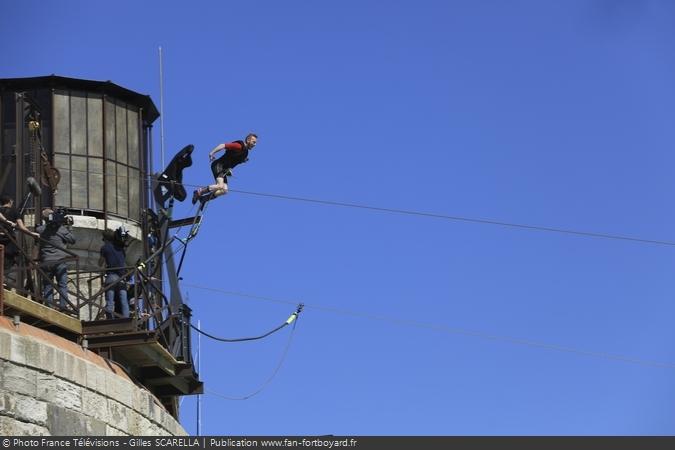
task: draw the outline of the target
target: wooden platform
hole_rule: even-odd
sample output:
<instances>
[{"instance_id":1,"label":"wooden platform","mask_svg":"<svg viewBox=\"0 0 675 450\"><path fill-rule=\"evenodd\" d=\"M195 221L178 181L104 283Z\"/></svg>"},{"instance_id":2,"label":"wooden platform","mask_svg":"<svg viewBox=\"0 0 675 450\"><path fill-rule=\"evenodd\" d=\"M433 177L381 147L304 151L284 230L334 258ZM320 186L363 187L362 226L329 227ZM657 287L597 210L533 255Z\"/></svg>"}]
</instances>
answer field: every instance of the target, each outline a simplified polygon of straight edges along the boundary
<instances>
[{"instance_id":1,"label":"wooden platform","mask_svg":"<svg viewBox=\"0 0 675 450\"><path fill-rule=\"evenodd\" d=\"M82 322L83 334L88 342L88 348L117 361L127 366L134 376L158 396L190 395L203 393L203 384L199 379L192 365L176 359L159 341L158 330L139 330L135 319L129 318L86 322Z\"/></svg>"},{"instance_id":2,"label":"wooden platform","mask_svg":"<svg viewBox=\"0 0 675 450\"><path fill-rule=\"evenodd\" d=\"M11 317L18 314L21 321L81 344L86 338L87 348L106 358L119 362L139 381L158 397L187 395L203 393L203 385L191 364L178 360L161 344L157 330L143 330L140 322L133 318L85 322L69 315L48 307L15 292L4 289L3 294L4 315Z\"/></svg>"},{"instance_id":3,"label":"wooden platform","mask_svg":"<svg viewBox=\"0 0 675 450\"><path fill-rule=\"evenodd\" d=\"M78 336L82 334L82 322L78 319L56 310L41 304L35 301L3 288L4 315L9 316L19 315L24 322L43 328L47 328L54 332L52 328L64 331L66 333L56 333L61 335L65 334L76 335Z\"/></svg>"}]
</instances>

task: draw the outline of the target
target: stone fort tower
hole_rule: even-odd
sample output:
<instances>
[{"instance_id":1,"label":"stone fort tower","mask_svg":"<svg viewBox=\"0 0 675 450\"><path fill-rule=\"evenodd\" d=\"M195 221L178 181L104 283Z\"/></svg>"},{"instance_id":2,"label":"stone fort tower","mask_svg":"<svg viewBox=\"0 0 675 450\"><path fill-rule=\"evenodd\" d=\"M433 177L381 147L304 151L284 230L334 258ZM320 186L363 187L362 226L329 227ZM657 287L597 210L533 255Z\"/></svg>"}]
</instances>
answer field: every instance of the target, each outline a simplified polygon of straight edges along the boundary
<instances>
[{"instance_id":1,"label":"stone fort tower","mask_svg":"<svg viewBox=\"0 0 675 450\"><path fill-rule=\"evenodd\" d=\"M112 83L53 76L29 78L0 79L0 191L13 197L30 227L41 222L42 208L62 208L72 220L72 230L77 242L68 248L69 292L71 302L63 312L48 308L41 299L41 271L35 259L36 243L19 234L16 241L22 252L11 284L0 292L0 434L183 434L175 419L178 415L178 396L201 393L203 388L192 363L190 349L190 310L173 291L170 300L163 292L161 242L162 215L152 208L152 123L160 116L151 98ZM122 226L129 231L126 253L135 307L132 317L103 320L104 286L98 260L103 234ZM60 396L43 389L47 384L61 390ZM67 422L78 424L75 428L63 428ZM37 410L35 417L21 411ZM135 420L119 419L127 413ZM97 411L99 416L91 416L87 411Z\"/></svg>"}]
</instances>

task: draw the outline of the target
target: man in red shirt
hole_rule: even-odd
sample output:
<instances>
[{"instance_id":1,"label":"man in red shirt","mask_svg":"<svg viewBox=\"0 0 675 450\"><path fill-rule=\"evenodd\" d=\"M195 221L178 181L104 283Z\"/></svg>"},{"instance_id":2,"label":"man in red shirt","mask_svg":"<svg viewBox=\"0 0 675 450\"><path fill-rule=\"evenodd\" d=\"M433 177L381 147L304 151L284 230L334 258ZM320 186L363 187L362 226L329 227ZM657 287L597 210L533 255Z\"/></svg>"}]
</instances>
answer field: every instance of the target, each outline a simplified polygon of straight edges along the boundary
<instances>
[{"instance_id":1,"label":"man in red shirt","mask_svg":"<svg viewBox=\"0 0 675 450\"><path fill-rule=\"evenodd\" d=\"M226 194L228 190L227 181L227 176L231 174L231 169L237 165L247 161L248 157L249 151L255 147L257 143L257 134L249 133L243 141L241 140L220 144L213 149L208 155L211 162L211 168L216 184L200 188L194 191L192 201L194 205L198 200L203 203L212 198ZM215 154L225 149L225 153L220 157L216 159Z\"/></svg>"}]
</instances>

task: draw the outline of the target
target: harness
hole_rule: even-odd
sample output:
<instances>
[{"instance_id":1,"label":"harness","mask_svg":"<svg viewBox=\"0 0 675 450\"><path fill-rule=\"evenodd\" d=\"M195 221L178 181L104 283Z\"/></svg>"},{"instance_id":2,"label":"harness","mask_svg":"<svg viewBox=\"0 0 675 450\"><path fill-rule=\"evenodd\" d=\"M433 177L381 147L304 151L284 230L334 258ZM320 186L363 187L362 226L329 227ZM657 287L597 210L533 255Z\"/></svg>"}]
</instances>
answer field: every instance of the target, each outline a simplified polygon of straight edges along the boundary
<instances>
[{"instance_id":1,"label":"harness","mask_svg":"<svg viewBox=\"0 0 675 450\"><path fill-rule=\"evenodd\" d=\"M244 162L248 161L249 148L244 141L239 140L233 141L240 144L243 151L227 150L225 151L224 155L217 159L213 164L219 164L219 169L224 170L231 169Z\"/></svg>"}]
</instances>

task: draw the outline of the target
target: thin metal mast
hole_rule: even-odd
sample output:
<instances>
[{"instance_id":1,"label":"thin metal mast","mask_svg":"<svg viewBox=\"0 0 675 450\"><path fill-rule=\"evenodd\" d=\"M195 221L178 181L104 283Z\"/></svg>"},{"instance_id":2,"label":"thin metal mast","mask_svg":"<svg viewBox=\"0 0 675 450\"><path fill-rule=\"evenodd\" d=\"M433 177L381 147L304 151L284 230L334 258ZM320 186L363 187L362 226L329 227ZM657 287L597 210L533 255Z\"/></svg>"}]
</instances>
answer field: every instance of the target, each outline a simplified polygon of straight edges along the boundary
<instances>
[{"instance_id":1,"label":"thin metal mast","mask_svg":"<svg viewBox=\"0 0 675 450\"><path fill-rule=\"evenodd\" d=\"M163 59L162 48L160 45L159 50L159 59L160 93L160 136L161 158L161 169L159 170L164 170L165 166L165 160L164 125L164 109L163 76Z\"/></svg>"},{"instance_id":2,"label":"thin metal mast","mask_svg":"<svg viewBox=\"0 0 675 450\"><path fill-rule=\"evenodd\" d=\"M200 436L202 435L201 430L201 399L202 395L198 393L197 400L197 435ZM198 338L197 361L198 366L197 370L200 374L201 362L201 333L198 333ZM196 327L201 331L201 324L199 319Z\"/></svg>"},{"instance_id":3,"label":"thin metal mast","mask_svg":"<svg viewBox=\"0 0 675 450\"><path fill-rule=\"evenodd\" d=\"M164 133L164 97L163 74L163 60L162 47L159 45L159 61L160 95L160 143L161 165L157 173L161 173L166 167L164 157L165 152ZM166 283L166 279L164 276L164 271L166 270L166 266L162 263L160 270L160 280L162 292L165 292Z\"/></svg>"}]
</instances>

